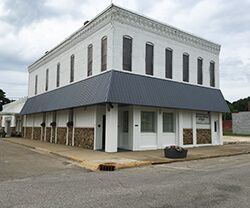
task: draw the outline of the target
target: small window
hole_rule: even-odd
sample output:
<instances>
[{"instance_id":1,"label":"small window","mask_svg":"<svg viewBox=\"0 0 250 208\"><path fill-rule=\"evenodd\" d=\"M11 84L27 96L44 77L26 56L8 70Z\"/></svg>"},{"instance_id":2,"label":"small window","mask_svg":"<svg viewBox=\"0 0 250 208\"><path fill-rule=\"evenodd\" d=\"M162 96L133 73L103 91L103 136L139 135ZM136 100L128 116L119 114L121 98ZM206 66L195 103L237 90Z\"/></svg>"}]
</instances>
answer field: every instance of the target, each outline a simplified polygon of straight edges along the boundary
<instances>
[{"instance_id":1,"label":"small window","mask_svg":"<svg viewBox=\"0 0 250 208\"><path fill-rule=\"evenodd\" d=\"M183 81L185 82L189 82L189 55L185 53L183 55Z\"/></svg>"},{"instance_id":2,"label":"small window","mask_svg":"<svg viewBox=\"0 0 250 208\"><path fill-rule=\"evenodd\" d=\"M37 94L38 82L38 75L36 75L35 78L35 96Z\"/></svg>"},{"instance_id":3,"label":"small window","mask_svg":"<svg viewBox=\"0 0 250 208\"><path fill-rule=\"evenodd\" d=\"M212 60L212 62L210 62L210 86L215 87L215 64Z\"/></svg>"},{"instance_id":4,"label":"small window","mask_svg":"<svg viewBox=\"0 0 250 208\"><path fill-rule=\"evenodd\" d=\"M167 48L165 54L165 77L171 79L172 79L172 53L173 53L172 49Z\"/></svg>"},{"instance_id":5,"label":"small window","mask_svg":"<svg viewBox=\"0 0 250 208\"><path fill-rule=\"evenodd\" d=\"M46 69L46 77L45 90L46 92L48 89L49 75L49 69Z\"/></svg>"},{"instance_id":6,"label":"small window","mask_svg":"<svg viewBox=\"0 0 250 208\"><path fill-rule=\"evenodd\" d=\"M141 132L155 132L156 130L155 112L143 112L142 110L141 115Z\"/></svg>"},{"instance_id":7,"label":"small window","mask_svg":"<svg viewBox=\"0 0 250 208\"><path fill-rule=\"evenodd\" d=\"M75 56L73 55L71 55L70 60L70 82L73 82L74 80L74 74L75 60Z\"/></svg>"},{"instance_id":8,"label":"small window","mask_svg":"<svg viewBox=\"0 0 250 208\"><path fill-rule=\"evenodd\" d=\"M153 75L153 68L154 62L153 64L154 54L154 45L151 43L147 43L146 45L146 49L145 64L146 62L145 66L146 68L145 70L147 75Z\"/></svg>"},{"instance_id":9,"label":"small window","mask_svg":"<svg viewBox=\"0 0 250 208\"><path fill-rule=\"evenodd\" d=\"M107 37L103 37L101 43L101 71L105 71L107 68Z\"/></svg>"},{"instance_id":10,"label":"small window","mask_svg":"<svg viewBox=\"0 0 250 208\"><path fill-rule=\"evenodd\" d=\"M132 71L132 38L128 36L123 36L123 70L130 71Z\"/></svg>"},{"instance_id":11,"label":"small window","mask_svg":"<svg viewBox=\"0 0 250 208\"><path fill-rule=\"evenodd\" d=\"M174 132L174 114L172 113L168 113L164 112L163 115L163 132Z\"/></svg>"},{"instance_id":12,"label":"small window","mask_svg":"<svg viewBox=\"0 0 250 208\"><path fill-rule=\"evenodd\" d=\"M88 66L87 71L87 76L91 76L92 75L92 71L93 59L93 46L91 43L88 47L88 64L87 68Z\"/></svg>"},{"instance_id":13,"label":"small window","mask_svg":"<svg viewBox=\"0 0 250 208\"><path fill-rule=\"evenodd\" d=\"M198 58L197 61L197 83L201 85L203 84L203 59L202 58Z\"/></svg>"},{"instance_id":14,"label":"small window","mask_svg":"<svg viewBox=\"0 0 250 208\"><path fill-rule=\"evenodd\" d=\"M69 115L68 120L69 122L73 122L74 118L74 113L73 109L70 109L69 111Z\"/></svg>"},{"instance_id":15,"label":"small window","mask_svg":"<svg viewBox=\"0 0 250 208\"><path fill-rule=\"evenodd\" d=\"M126 133L128 132L129 120L129 112L127 111L123 111L123 132Z\"/></svg>"},{"instance_id":16,"label":"small window","mask_svg":"<svg viewBox=\"0 0 250 208\"><path fill-rule=\"evenodd\" d=\"M57 66L57 70L56 83L56 87L59 87L60 85L60 63L58 63Z\"/></svg>"}]
</instances>

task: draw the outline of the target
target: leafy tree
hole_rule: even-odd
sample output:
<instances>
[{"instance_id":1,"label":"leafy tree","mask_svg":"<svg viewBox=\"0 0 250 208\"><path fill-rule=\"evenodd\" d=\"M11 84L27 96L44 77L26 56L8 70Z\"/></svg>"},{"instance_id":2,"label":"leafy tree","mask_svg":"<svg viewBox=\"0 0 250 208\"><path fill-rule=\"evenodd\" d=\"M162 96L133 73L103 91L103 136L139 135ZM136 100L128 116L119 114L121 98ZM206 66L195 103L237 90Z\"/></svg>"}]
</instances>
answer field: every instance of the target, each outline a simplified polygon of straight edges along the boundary
<instances>
[{"instance_id":1,"label":"leafy tree","mask_svg":"<svg viewBox=\"0 0 250 208\"><path fill-rule=\"evenodd\" d=\"M248 109L248 102L250 101L250 97L245 98L241 99L240 99L231 103L232 102L226 101L230 109L230 113L224 113L223 115L223 119L226 120L231 120L232 118L232 113L244 111L247 111Z\"/></svg>"},{"instance_id":2,"label":"leafy tree","mask_svg":"<svg viewBox=\"0 0 250 208\"><path fill-rule=\"evenodd\" d=\"M0 90L0 111L2 111L2 106L6 104L11 102L11 99L10 101L7 97L6 99L6 94L1 88Z\"/></svg>"}]
</instances>

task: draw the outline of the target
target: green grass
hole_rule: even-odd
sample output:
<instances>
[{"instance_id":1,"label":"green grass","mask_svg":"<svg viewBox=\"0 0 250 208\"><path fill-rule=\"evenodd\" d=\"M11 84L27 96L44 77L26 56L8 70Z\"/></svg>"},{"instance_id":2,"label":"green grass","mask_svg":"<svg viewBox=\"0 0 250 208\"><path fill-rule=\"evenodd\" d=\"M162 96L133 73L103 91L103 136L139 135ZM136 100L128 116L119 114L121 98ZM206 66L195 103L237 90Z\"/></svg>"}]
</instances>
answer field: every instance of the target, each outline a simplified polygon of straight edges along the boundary
<instances>
[{"instance_id":1,"label":"green grass","mask_svg":"<svg viewBox=\"0 0 250 208\"><path fill-rule=\"evenodd\" d=\"M246 137L250 137L250 134L240 134L234 133L230 131L227 131L222 133L224 134L222 135L227 136L239 136Z\"/></svg>"}]
</instances>

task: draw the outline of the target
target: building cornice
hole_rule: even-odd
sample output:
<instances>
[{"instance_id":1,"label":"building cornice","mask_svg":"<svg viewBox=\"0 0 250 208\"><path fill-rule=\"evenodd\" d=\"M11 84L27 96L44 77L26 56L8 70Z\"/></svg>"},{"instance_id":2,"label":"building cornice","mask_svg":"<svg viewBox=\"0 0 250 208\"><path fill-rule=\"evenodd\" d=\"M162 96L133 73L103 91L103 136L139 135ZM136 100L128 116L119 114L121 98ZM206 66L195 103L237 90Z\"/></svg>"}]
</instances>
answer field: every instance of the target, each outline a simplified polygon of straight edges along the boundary
<instances>
[{"instance_id":1,"label":"building cornice","mask_svg":"<svg viewBox=\"0 0 250 208\"><path fill-rule=\"evenodd\" d=\"M197 48L205 50L212 53L216 55L218 55L220 51L220 45L196 36L169 25L165 24L144 16L142 15L137 14L131 11L115 6L114 9L115 10L114 14L115 14L113 19L116 21L121 23L130 25L134 27L142 29L149 32L152 32L161 36L163 36L175 41L183 43Z\"/></svg>"},{"instance_id":2,"label":"building cornice","mask_svg":"<svg viewBox=\"0 0 250 208\"><path fill-rule=\"evenodd\" d=\"M112 5L106 9L82 27L77 31L67 38L66 39L51 50L46 53L45 54L45 55L40 58L28 67L28 71L30 72L43 65L51 60L69 49L74 46L100 29L112 21L112 9L110 9L114 6Z\"/></svg>"},{"instance_id":3,"label":"building cornice","mask_svg":"<svg viewBox=\"0 0 250 208\"><path fill-rule=\"evenodd\" d=\"M123 24L127 24L137 28L163 36L175 41L179 42L201 49L205 50L214 54L218 55L220 51L220 45L188 33L176 28L157 21L141 15L135 13L112 4L106 9L94 18L86 25L82 27L65 40L58 45L28 67L29 72L45 64L62 53L66 51L106 25L114 21L119 22Z\"/></svg>"}]
</instances>

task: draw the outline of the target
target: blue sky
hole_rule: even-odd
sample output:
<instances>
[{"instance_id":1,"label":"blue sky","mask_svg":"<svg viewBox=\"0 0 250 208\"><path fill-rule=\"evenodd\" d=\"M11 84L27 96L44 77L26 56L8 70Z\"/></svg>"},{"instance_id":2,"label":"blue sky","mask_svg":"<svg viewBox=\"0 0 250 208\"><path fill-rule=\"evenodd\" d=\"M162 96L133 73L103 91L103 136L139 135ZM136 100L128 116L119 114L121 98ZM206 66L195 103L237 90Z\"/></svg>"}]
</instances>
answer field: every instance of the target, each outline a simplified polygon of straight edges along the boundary
<instances>
[{"instance_id":1,"label":"blue sky","mask_svg":"<svg viewBox=\"0 0 250 208\"><path fill-rule=\"evenodd\" d=\"M0 0L0 86L7 94L11 98L18 98L27 95L27 87L28 79L27 66L67 37L83 25L84 21L92 18L104 9L110 4L111 0L21 0ZM112 0L115 4L161 21L213 41L222 45L220 57L220 83L222 91L226 99L232 101L245 97L250 96L250 0L153 0Z\"/></svg>"}]
</instances>

